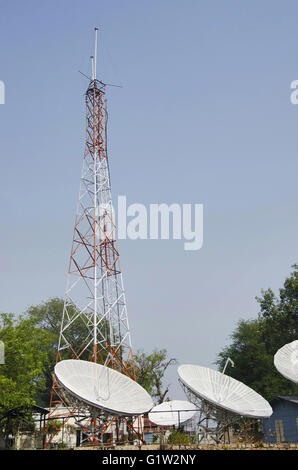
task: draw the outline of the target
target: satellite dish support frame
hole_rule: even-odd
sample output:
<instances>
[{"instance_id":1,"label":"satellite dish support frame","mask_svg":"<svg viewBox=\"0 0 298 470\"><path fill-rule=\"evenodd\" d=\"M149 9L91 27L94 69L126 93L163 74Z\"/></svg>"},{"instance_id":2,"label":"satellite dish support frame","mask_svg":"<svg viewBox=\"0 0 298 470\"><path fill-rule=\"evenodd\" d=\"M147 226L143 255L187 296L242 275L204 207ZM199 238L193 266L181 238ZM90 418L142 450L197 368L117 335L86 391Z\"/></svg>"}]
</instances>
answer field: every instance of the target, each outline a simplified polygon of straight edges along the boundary
<instances>
[{"instance_id":1,"label":"satellite dish support frame","mask_svg":"<svg viewBox=\"0 0 298 470\"><path fill-rule=\"evenodd\" d=\"M199 420L197 424L198 428L200 426L204 428L204 432L198 443L200 443L204 438L213 440L217 443L221 442L226 443L226 435L228 438L228 443L230 443L230 437L229 428L230 428L237 423L241 422L244 418L242 415L238 415L235 413L230 412L221 407L216 405L197 395L193 392L178 378L178 381L189 401L199 408ZM215 429L210 427L209 426L209 421L213 421L217 424ZM204 421L206 425L203 425Z\"/></svg>"}]
</instances>

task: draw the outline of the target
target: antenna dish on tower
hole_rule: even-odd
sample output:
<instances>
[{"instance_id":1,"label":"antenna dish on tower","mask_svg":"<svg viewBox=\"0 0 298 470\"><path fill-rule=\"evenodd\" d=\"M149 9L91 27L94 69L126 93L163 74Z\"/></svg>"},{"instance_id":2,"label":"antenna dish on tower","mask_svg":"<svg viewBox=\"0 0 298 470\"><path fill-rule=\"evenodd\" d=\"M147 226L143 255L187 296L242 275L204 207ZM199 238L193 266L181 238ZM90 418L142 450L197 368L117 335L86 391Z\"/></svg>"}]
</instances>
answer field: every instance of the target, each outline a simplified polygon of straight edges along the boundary
<instances>
[{"instance_id":1,"label":"antenna dish on tower","mask_svg":"<svg viewBox=\"0 0 298 470\"><path fill-rule=\"evenodd\" d=\"M285 345L277 351L274 357L274 365L281 375L297 384L298 382L298 339L292 342Z\"/></svg>"},{"instance_id":2,"label":"antenna dish on tower","mask_svg":"<svg viewBox=\"0 0 298 470\"><path fill-rule=\"evenodd\" d=\"M97 363L81 360L70 359L61 361L57 363L54 369L55 376L62 387L73 396L86 404L114 415L123 416L137 416L148 412L153 406L152 399L145 389L127 376L115 370Z\"/></svg>"},{"instance_id":3,"label":"antenna dish on tower","mask_svg":"<svg viewBox=\"0 0 298 470\"><path fill-rule=\"evenodd\" d=\"M172 401L164 402L152 408L148 416L151 422L157 425L162 426L179 426L190 419L196 414L197 410L195 405L187 401L177 400Z\"/></svg>"},{"instance_id":4,"label":"antenna dish on tower","mask_svg":"<svg viewBox=\"0 0 298 470\"><path fill-rule=\"evenodd\" d=\"M204 367L196 365L181 365L178 369L178 374L182 383L197 397L206 401L221 409L226 410L231 413L240 415L244 417L257 418L268 418L272 413L272 408L264 398L249 387L237 380L220 372Z\"/></svg>"}]
</instances>

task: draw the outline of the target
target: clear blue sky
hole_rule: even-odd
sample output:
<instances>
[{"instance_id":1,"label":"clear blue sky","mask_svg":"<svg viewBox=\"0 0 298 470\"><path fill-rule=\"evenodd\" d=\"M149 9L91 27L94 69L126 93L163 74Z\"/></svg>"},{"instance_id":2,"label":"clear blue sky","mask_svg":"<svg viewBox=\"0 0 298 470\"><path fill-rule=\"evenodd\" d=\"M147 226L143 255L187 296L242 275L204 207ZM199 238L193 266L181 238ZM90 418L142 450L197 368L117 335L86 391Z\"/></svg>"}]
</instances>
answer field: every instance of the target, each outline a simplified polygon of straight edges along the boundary
<instances>
[{"instance_id":1,"label":"clear blue sky","mask_svg":"<svg viewBox=\"0 0 298 470\"><path fill-rule=\"evenodd\" d=\"M100 53L98 71L103 81L124 85L108 90L109 115L109 149L113 196L126 194L128 203L204 203L204 247L198 252L184 252L182 241L121 241L120 246L133 344L135 349L165 348L182 363L194 363L211 366L240 318L256 318L258 308L255 298L263 288L272 287L276 292L297 260L298 228L297 174L298 170L298 107L290 103L290 82L298 78L298 5L297 1L181 0L84 0L19 1L0 1L0 78L6 85L6 103L0 107L1 200L0 288L1 292L0 310L21 313L30 305L64 294L84 145L85 129L84 91L88 82L77 70L90 74L89 59L93 49L93 27L100 27ZM176 380L175 369L169 375Z\"/></svg>"}]
</instances>

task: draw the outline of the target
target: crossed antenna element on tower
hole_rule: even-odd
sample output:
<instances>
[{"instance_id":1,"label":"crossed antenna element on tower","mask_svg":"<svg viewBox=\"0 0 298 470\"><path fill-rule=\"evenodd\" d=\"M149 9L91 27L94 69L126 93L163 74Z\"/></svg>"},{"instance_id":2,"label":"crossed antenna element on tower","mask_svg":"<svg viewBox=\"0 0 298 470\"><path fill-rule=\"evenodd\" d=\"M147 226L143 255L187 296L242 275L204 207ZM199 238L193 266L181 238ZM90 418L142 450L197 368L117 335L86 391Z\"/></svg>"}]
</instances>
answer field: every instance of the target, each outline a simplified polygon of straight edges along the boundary
<instances>
[{"instance_id":1,"label":"crossed antenna element on tower","mask_svg":"<svg viewBox=\"0 0 298 470\"><path fill-rule=\"evenodd\" d=\"M95 43L94 48L95 52L94 56L90 56L91 62L91 77L87 75L79 70L79 74L80 73L84 76L90 81L96 80L97 59L97 42L98 32L98 28L95 28ZM110 86L114 87L123 88L123 86L121 85L112 84L108 83L103 83L105 82L100 81L101 84L105 86Z\"/></svg>"}]
</instances>

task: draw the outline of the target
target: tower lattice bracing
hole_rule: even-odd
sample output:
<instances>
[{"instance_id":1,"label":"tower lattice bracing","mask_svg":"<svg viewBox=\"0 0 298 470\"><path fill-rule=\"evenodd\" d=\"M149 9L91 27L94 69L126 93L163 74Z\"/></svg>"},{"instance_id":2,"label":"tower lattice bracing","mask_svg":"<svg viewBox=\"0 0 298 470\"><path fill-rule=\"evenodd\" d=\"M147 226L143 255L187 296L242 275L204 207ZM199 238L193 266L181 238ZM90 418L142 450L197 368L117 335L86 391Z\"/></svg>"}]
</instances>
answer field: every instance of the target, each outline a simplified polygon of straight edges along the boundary
<instances>
[{"instance_id":1,"label":"tower lattice bracing","mask_svg":"<svg viewBox=\"0 0 298 470\"><path fill-rule=\"evenodd\" d=\"M115 219L112 201L106 136L107 112L104 84L97 80L92 80L86 92L86 142L78 204L69 265L68 278L58 349L61 353L68 348L76 358L84 358L112 366L133 377L133 360L126 304L116 232ZM81 337L79 342L76 333Z\"/></svg>"}]
</instances>

